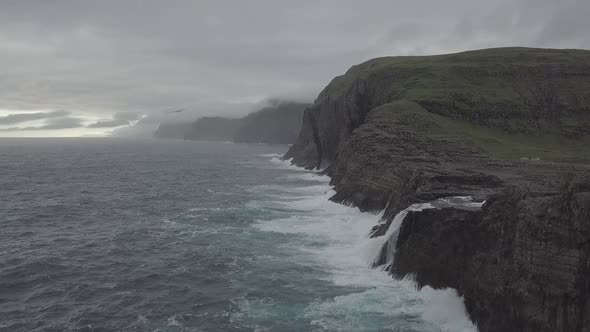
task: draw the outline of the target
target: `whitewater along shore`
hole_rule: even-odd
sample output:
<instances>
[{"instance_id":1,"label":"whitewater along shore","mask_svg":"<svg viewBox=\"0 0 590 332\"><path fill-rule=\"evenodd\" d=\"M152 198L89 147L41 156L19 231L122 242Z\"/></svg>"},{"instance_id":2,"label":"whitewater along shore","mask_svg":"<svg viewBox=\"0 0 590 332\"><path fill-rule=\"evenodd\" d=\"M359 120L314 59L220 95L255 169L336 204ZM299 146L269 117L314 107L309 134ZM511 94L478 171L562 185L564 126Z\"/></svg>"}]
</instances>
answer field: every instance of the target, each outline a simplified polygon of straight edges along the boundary
<instances>
[{"instance_id":1,"label":"whitewater along shore","mask_svg":"<svg viewBox=\"0 0 590 332\"><path fill-rule=\"evenodd\" d=\"M403 220L394 245L383 246L382 255L395 258L377 260L377 265L382 264L397 278L413 274L418 285L436 288L453 287L463 296L468 314L480 331L590 331L590 130L590 51L517 48L501 48L435 56L378 58L353 67L344 75L335 78L304 113L302 129L298 139L285 156L298 166L321 169L329 176L336 192L331 200L356 206L363 211L384 210L383 221L373 229L373 236L391 236L387 231L396 215L412 204L429 202L444 197L471 196L476 201L485 202L481 210L472 211L450 207L409 212Z\"/></svg>"}]
</instances>

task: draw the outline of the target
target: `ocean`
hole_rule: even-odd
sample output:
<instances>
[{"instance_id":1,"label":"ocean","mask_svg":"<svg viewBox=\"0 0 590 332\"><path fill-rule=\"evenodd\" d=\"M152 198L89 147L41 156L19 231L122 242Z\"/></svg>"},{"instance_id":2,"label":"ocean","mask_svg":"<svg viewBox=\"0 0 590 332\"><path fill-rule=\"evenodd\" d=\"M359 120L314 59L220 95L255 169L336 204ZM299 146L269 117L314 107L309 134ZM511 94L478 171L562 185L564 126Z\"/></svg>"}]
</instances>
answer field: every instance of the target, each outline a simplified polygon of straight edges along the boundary
<instances>
[{"instance_id":1,"label":"ocean","mask_svg":"<svg viewBox=\"0 0 590 332\"><path fill-rule=\"evenodd\" d=\"M0 331L385 331L477 331L466 315L462 301L453 289L435 290L428 287L418 290L410 279L395 280L384 270L369 267L388 238L369 239L369 230L380 221L380 216L328 201L333 192L327 177L292 166L280 158L288 146L180 141L83 138L79 139L0 139Z\"/></svg>"}]
</instances>

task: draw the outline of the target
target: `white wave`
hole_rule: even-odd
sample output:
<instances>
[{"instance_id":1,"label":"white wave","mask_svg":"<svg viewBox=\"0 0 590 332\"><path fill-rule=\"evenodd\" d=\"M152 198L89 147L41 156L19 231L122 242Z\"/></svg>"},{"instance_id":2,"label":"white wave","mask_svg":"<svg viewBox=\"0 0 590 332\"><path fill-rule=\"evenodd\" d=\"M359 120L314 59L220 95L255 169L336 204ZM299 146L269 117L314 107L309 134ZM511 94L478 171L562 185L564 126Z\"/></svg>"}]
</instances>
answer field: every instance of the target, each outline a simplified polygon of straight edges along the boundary
<instances>
[{"instance_id":1,"label":"white wave","mask_svg":"<svg viewBox=\"0 0 590 332\"><path fill-rule=\"evenodd\" d=\"M197 207L187 210L190 212L209 211L217 212L224 211L231 211L241 209L238 207Z\"/></svg>"},{"instance_id":2,"label":"white wave","mask_svg":"<svg viewBox=\"0 0 590 332\"><path fill-rule=\"evenodd\" d=\"M333 189L328 184L317 184L319 185L302 186L304 187L298 186L272 185L264 185L252 186L244 190L250 192L269 196L284 197L287 193L291 199L293 195L294 196L298 196L300 195L307 196L311 194L323 194Z\"/></svg>"},{"instance_id":3,"label":"white wave","mask_svg":"<svg viewBox=\"0 0 590 332\"><path fill-rule=\"evenodd\" d=\"M270 161L275 168L280 168L292 171L306 171L305 169L292 164L292 159L282 159L282 158L278 156L274 156L270 158Z\"/></svg>"},{"instance_id":4,"label":"white wave","mask_svg":"<svg viewBox=\"0 0 590 332\"><path fill-rule=\"evenodd\" d=\"M319 174L308 171L304 173L292 174L290 174L286 175L286 179L292 180L296 180L311 181L316 182L329 183L330 181L330 177L326 175L323 175Z\"/></svg>"},{"instance_id":5,"label":"white wave","mask_svg":"<svg viewBox=\"0 0 590 332\"><path fill-rule=\"evenodd\" d=\"M446 331L468 332L477 331L476 327L468 318L467 313L462 298L458 295L456 290L449 288L440 290L436 290L428 286L424 286L420 291L420 295L426 305L421 315L423 319L437 323L440 326Z\"/></svg>"},{"instance_id":6,"label":"white wave","mask_svg":"<svg viewBox=\"0 0 590 332\"><path fill-rule=\"evenodd\" d=\"M271 164L273 168L277 168L287 170L291 172L284 177L289 180L299 180L320 182L327 183L331 182L329 176L320 174L318 171L312 171L292 164L292 159L283 159L283 155L277 153L273 154L263 154L258 156L262 157L269 158Z\"/></svg>"},{"instance_id":7,"label":"white wave","mask_svg":"<svg viewBox=\"0 0 590 332\"><path fill-rule=\"evenodd\" d=\"M254 226L262 231L290 234L309 239L308 245L300 242L293 244L294 249L310 258L315 266L320 266L330 272L327 280L338 286L360 288L357 292L340 296L327 300L319 300L310 305L304 313L312 325L320 329L330 330L395 329L408 329L428 331L456 331L467 332L477 331L476 327L469 321L462 300L453 289L435 290L427 286L418 291L412 279L395 280L386 271L369 268L384 245L389 245L387 261L391 264L397 233L407 212L446 206L458 205L480 207L482 203L473 203L471 197L454 197L438 202L412 205L394 218L385 236L376 238L368 238L369 229L381 220L381 215L360 212L358 209L328 201L335 192L329 184L331 178L292 165L276 156L269 156L273 166L297 172L286 174L287 180L306 181L309 185L297 187L261 186L252 190L280 199L250 202L251 207L293 211L286 217L258 221ZM406 320L409 325L405 328L399 325ZM371 327L371 320L381 325Z\"/></svg>"},{"instance_id":8,"label":"white wave","mask_svg":"<svg viewBox=\"0 0 590 332\"><path fill-rule=\"evenodd\" d=\"M163 218L162 220L165 224L169 224L174 225L177 223L175 221L171 221L171 220L167 218Z\"/></svg>"},{"instance_id":9,"label":"white wave","mask_svg":"<svg viewBox=\"0 0 590 332\"><path fill-rule=\"evenodd\" d=\"M263 154L257 155L258 157L269 158L275 157L276 158L280 158L285 154L279 153L272 153L268 154Z\"/></svg>"},{"instance_id":10,"label":"white wave","mask_svg":"<svg viewBox=\"0 0 590 332\"><path fill-rule=\"evenodd\" d=\"M394 280L387 272L377 269L370 269L371 262L389 238L385 236L372 239L367 236L368 231L379 220L379 216L361 212L357 209L334 203L326 199L333 193L327 193L320 196L313 196L280 203L305 213L281 219L260 222L256 225L260 230L284 233L295 233L321 239L323 246L302 247L300 250L308 253L331 272L329 280L338 286L361 287L364 291L337 297L329 301L320 301L309 307L306 314L315 326L329 330L349 330L362 329L367 323L365 318L373 316L390 317L393 325L396 317L410 315L422 318L425 329L431 324L445 331L475 331L476 329L466 316L462 301L453 290L436 290L428 289L416 290L414 282ZM393 235L398 229L407 211L434 207L430 204L413 205L413 206L399 214L392 223L387 236Z\"/></svg>"},{"instance_id":11,"label":"white wave","mask_svg":"<svg viewBox=\"0 0 590 332\"><path fill-rule=\"evenodd\" d=\"M407 329L430 331L452 331L471 332L477 330L467 317L463 302L454 289L436 290L426 286L419 291L412 280L395 280L386 271L369 268L384 245L394 245L401 224L408 211L417 211L436 207L430 203L412 205L394 218L385 236L376 238L368 238L370 228L380 221L381 215L361 212L355 208L331 202L329 198L335 193L329 185L329 178L309 171L286 175L292 179L311 181L310 185L296 188L259 187L260 192L267 190L280 194L281 200L256 201L253 206L294 211L287 217L259 221L253 225L261 231L300 235L299 237L308 238L313 245L298 244L297 250L305 254L319 266L324 267L329 273L328 281L339 286L359 288L357 292L340 296L327 300L319 300L308 307L304 314L317 329L349 331L366 329L371 321L381 322L373 330L393 329L404 330L399 324L406 319L408 323ZM469 196L444 201L450 205L483 203L473 203ZM393 259L393 254L388 259L390 264Z\"/></svg>"},{"instance_id":12,"label":"white wave","mask_svg":"<svg viewBox=\"0 0 590 332\"><path fill-rule=\"evenodd\" d=\"M173 315L167 319L167 325L169 326L173 326L181 328L183 328L183 326L177 319L176 315Z\"/></svg>"}]
</instances>

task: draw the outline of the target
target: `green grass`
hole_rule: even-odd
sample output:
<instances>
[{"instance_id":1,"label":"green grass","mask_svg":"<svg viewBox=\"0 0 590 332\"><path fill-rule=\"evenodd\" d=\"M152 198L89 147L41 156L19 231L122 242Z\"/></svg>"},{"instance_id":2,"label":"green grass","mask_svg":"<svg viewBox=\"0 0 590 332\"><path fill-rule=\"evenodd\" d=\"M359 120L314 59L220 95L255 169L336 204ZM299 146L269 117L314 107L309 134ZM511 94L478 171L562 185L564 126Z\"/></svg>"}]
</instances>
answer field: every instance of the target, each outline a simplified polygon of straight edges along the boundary
<instances>
[{"instance_id":1,"label":"green grass","mask_svg":"<svg viewBox=\"0 0 590 332\"><path fill-rule=\"evenodd\" d=\"M462 133L473 141L475 145L481 148L487 152L493 157L501 159L539 158L545 160L571 162L590 162L590 137L586 136L576 139L572 139L553 133L538 132L529 134L511 133L496 129L473 125L465 122L455 121L452 123L448 123L448 128Z\"/></svg>"},{"instance_id":2,"label":"green grass","mask_svg":"<svg viewBox=\"0 0 590 332\"><path fill-rule=\"evenodd\" d=\"M368 90L374 107L386 104L396 112L412 113L418 121L413 125L420 127L424 135L442 135L466 138L493 157L503 159L537 158L556 161L590 162L590 51L523 48L498 48L443 55L388 57L374 59L350 68L346 74L335 78L320 95L318 102L349 98ZM367 89L354 90L361 86L356 82L365 82L369 85Z\"/></svg>"},{"instance_id":3,"label":"green grass","mask_svg":"<svg viewBox=\"0 0 590 332\"><path fill-rule=\"evenodd\" d=\"M384 105L374 110L386 115L392 121L407 121L410 117L412 128L420 134L435 138L443 136L447 137L466 138L492 157L502 159L539 158L543 160L570 162L577 162L590 163L590 135L585 135L574 139L563 136L559 124L554 124L552 127L530 132L526 134L520 133L512 133L498 129L475 125L465 121L454 120L440 115L428 112L417 103L403 100Z\"/></svg>"},{"instance_id":4,"label":"green grass","mask_svg":"<svg viewBox=\"0 0 590 332\"><path fill-rule=\"evenodd\" d=\"M515 108L523 107L523 95L534 101L534 90L548 86L560 95L565 103L569 103L568 97L576 95L582 104L590 107L590 79L579 72L579 68L586 69L590 67L590 51L582 50L537 49L532 48L497 48L442 55L424 56L405 56L376 58L352 67L343 75L335 78L322 94L337 97L349 92L356 80L377 80L383 83L377 86L377 94L382 97L390 96L389 101L402 99L418 101L448 101L458 94L474 101L484 101L489 104L510 104ZM564 74L558 77L553 74L555 67ZM551 70L544 69L552 66Z\"/></svg>"}]
</instances>

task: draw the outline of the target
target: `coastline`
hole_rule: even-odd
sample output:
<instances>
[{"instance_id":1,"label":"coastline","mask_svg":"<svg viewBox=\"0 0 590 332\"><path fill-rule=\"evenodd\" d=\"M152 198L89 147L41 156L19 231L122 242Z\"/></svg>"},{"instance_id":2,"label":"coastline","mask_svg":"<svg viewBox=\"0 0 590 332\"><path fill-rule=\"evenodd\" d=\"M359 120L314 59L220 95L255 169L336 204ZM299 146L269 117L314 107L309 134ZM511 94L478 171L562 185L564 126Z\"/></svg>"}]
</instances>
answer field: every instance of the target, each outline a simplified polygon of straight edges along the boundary
<instances>
[{"instance_id":1,"label":"coastline","mask_svg":"<svg viewBox=\"0 0 590 332\"><path fill-rule=\"evenodd\" d=\"M465 297L466 310L481 332L503 331L587 331L590 327L590 288L586 279L590 266L590 165L588 161L588 105L579 98L587 94L583 87L590 75L590 52L519 48L502 48L436 56L377 58L352 67L343 75L335 78L304 113L302 130L297 141L284 156L298 166L320 170L330 177L335 193L330 200L371 212L383 211L383 221L372 230L374 238L386 235L396 216L410 206L446 197L467 196L486 202L481 211L467 211L451 208L410 212L401 225L402 238L384 254L397 257L388 268L397 277L415 274L420 286L452 287ZM575 90L563 90L562 86L576 86Z\"/></svg>"},{"instance_id":2,"label":"coastline","mask_svg":"<svg viewBox=\"0 0 590 332\"><path fill-rule=\"evenodd\" d=\"M409 276L392 279L387 264L374 264L382 259L385 249L395 244L404 216L409 212L453 206L465 209L478 209L481 203L473 203L467 198L412 205L398 215L398 222L390 227L388 236L378 237L371 237L371 229L383 219L383 212L364 212L356 207L335 202L330 199L335 193L330 183L331 178L320 171L307 169L292 165L291 161L282 159L280 155L268 155L272 163L279 167L294 170L301 174L297 177L310 181L313 185L296 205L297 209L315 211L310 220L294 219L265 223L260 226L264 230L297 234L302 233L326 238L326 243L317 248L313 247L308 250L320 259L321 265L331 271L330 281L338 285L349 287L360 287L360 291L337 298L332 301L318 303L316 309L321 311L348 310L352 307L358 308L356 312L349 314L363 320L374 314L371 310L383 311L383 315L394 317L399 314L400 323L404 321L403 312L411 313L426 324L432 324L443 331L476 332L477 328L469 318L462 299L457 290L450 287L434 288L427 286L421 288L413 277ZM348 322L340 322L342 330L353 328ZM382 328L386 325L375 325L375 329ZM329 322L332 328L339 323ZM315 188L319 182L323 188ZM375 309L375 303L381 308ZM285 222L289 224L286 230Z\"/></svg>"}]
</instances>

